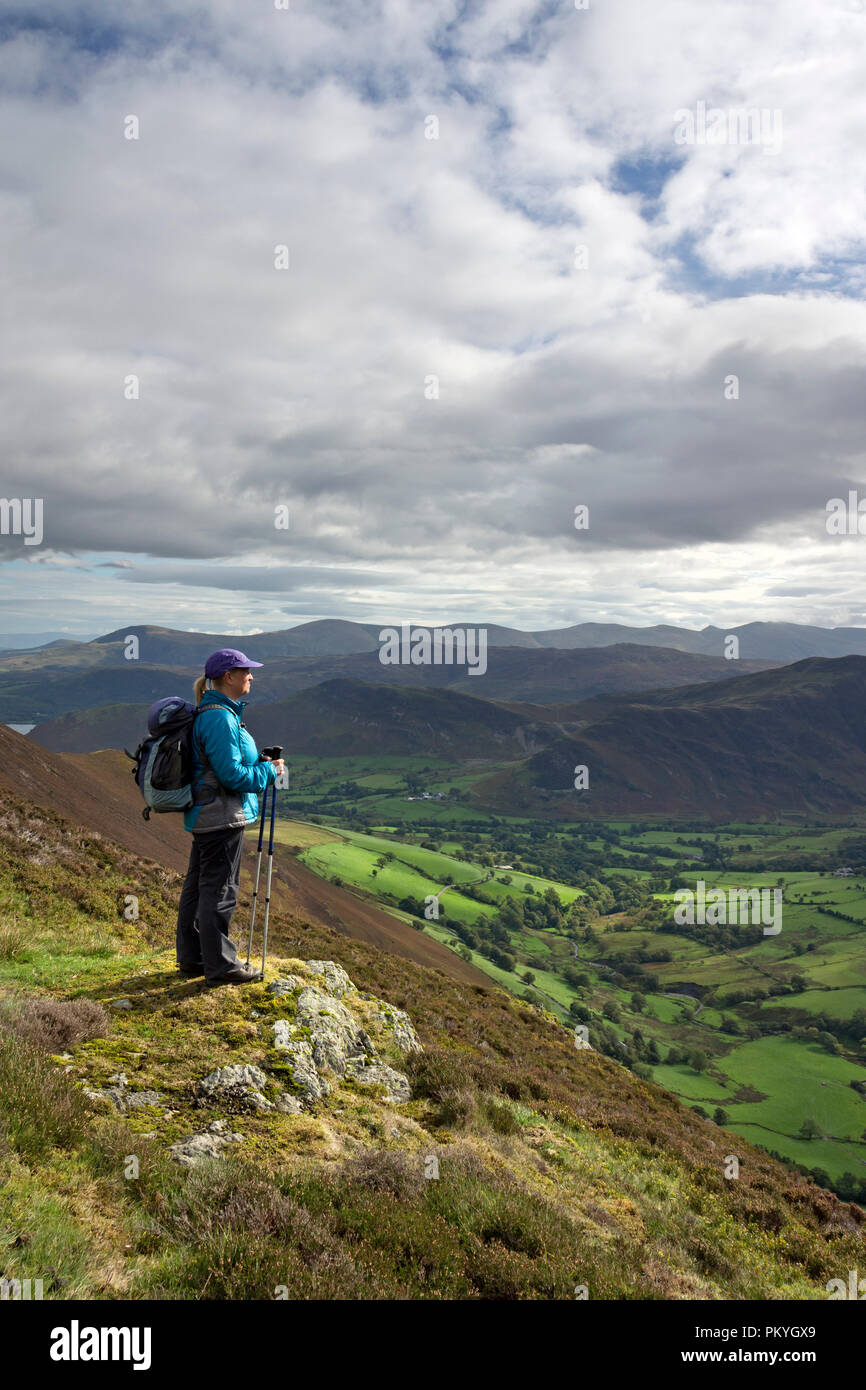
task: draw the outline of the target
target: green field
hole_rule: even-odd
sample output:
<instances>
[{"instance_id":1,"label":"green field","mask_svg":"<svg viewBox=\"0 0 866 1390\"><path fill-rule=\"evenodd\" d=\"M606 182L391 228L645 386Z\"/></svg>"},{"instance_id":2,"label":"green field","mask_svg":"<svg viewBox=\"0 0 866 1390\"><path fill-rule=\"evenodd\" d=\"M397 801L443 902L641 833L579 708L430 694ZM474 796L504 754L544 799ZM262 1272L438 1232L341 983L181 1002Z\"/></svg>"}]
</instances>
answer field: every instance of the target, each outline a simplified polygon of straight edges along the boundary
<instances>
[{"instance_id":1,"label":"green field","mask_svg":"<svg viewBox=\"0 0 866 1390\"><path fill-rule=\"evenodd\" d=\"M316 824L298 813L277 832L311 869L377 901L417 929L419 914L404 907L438 895L440 917L423 923L425 931L476 964L491 980L556 1012L564 1021L585 1018L593 1044L629 1066L641 1066L653 1080L710 1116L723 1110L727 1128L839 1183L847 1173L866 1183L866 1098L848 1082L866 1080L866 993L866 863L854 859L855 874L837 879L832 872L864 837L861 826L745 825L706 828L626 822L542 826L524 817L492 817L464 800L408 801L407 777L421 777L427 791L471 788L472 775L431 759L338 759L308 769L311 789L318 789ZM782 888L782 931L774 936L753 928L687 930L673 924L674 888L695 885L700 878L710 888ZM544 894L556 893L555 921L544 921ZM799 1133L807 1121L817 1130L811 1139ZM494 940L505 964L486 953ZM700 1068L690 1063L697 1052L705 1057Z\"/></svg>"}]
</instances>

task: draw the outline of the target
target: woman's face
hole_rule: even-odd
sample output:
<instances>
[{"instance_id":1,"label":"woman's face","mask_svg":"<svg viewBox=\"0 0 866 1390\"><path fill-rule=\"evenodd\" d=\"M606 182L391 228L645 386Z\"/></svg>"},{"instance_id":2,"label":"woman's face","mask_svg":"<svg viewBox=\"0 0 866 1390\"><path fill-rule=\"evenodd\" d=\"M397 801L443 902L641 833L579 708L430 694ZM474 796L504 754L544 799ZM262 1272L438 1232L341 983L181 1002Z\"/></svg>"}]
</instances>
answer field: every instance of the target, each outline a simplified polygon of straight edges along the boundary
<instances>
[{"instance_id":1,"label":"woman's face","mask_svg":"<svg viewBox=\"0 0 866 1390\"><path fill-rule=\"evenodd\" d=\"M225 674L220 689L232 699L239 700L250 691L253 678L249 668L234 668Z\"/></svg>"}]
</instances>

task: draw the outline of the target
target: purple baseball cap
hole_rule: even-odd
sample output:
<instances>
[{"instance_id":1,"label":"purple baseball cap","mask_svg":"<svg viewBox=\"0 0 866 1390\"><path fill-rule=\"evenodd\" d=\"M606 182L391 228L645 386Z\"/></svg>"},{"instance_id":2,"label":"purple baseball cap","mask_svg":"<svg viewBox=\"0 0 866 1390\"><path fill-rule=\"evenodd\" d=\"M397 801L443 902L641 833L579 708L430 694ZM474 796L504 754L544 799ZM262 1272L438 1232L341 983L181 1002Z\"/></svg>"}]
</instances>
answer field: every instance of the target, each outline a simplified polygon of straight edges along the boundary
<instances>
[{"instance_id":1,"label":"purple baseball cap","mask_svg":"<svg viewBox=\"0 0 866 1390\"><path fill-rule=\"evenodd\" d=\"M263 664L252 660L239 650L233 649L221 649L209 656L205 665L205 676L210 679L215 679L235 668L259 668Z\"/></svg>"}]
</instances>

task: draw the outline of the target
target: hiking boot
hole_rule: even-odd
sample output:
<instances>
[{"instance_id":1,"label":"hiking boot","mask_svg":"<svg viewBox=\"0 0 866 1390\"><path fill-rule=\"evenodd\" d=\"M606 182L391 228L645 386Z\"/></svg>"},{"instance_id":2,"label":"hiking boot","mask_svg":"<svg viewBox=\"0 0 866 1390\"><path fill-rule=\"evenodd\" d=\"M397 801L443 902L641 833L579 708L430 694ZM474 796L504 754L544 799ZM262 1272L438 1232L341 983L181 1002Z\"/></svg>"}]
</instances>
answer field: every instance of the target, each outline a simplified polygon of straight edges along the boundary
<instances>
[{"instance_id":1,"label":"hiking boot","mask_svg":"<svg viewBox=\"0 0 866 1390\"><path fill-rule=\"evenodd\" d=\"M186 977L191 978L203 976L205 973L203 964L194 965L184 965L178 964L179 973Z\"/></svg>"},{"instance_id":2,"label":"hiking boot","mask_svg":"<svg viewBox=\"0 0 866 1390\"><path fill-rule=\"evenodd\" d=\"M238 964L220 976L207 980L207 984L212 986L229 985L240 985L254 982L261 979L261 973L249 967Z\"/></svg>"}]
</instances>

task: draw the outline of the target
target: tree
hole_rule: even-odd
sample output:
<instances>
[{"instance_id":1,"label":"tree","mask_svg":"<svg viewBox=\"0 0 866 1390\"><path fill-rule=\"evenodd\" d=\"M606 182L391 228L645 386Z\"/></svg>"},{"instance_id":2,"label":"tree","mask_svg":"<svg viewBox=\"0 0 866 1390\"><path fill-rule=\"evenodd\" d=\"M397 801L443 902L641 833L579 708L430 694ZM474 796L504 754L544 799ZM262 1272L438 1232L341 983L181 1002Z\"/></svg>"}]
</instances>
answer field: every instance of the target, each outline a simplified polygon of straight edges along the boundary
<instances>
[{"instance_id":1,"label":"tree","mask_svg":"<svg viewBox=\"0 0 866 1390\"><path fill-rule=\"evenodd\" d=\"M726 1111L720 1107L718 1107L714 1110L713 1119L716 1124L723 1127L728 1123L728 1116Z\"/></svg>"},{"instance_id":2,"label":"tree","mask_svg":"<svg viewBox=\"0 0 866 1390\"><path fill-rule=\"evenodd\" d=\"M694 1049L689 1055L689 1064L693 1070L699 1073L705 1071L708 1065L708 1058L706 1053L700 1049Z\"/></svg>"},{"instance_id":3,"label":"tree","mask_svg":"<svg viewBox=\"0 0 866 1390\"><path fill-rule=\"evenodd\" d=\"M799 1133L800 1137L806 1140L813 1140L820 1137L821 1131L816 1122L810 1118L806 1118L801 1126Z\"/></svg>"}]
</instances>

